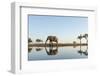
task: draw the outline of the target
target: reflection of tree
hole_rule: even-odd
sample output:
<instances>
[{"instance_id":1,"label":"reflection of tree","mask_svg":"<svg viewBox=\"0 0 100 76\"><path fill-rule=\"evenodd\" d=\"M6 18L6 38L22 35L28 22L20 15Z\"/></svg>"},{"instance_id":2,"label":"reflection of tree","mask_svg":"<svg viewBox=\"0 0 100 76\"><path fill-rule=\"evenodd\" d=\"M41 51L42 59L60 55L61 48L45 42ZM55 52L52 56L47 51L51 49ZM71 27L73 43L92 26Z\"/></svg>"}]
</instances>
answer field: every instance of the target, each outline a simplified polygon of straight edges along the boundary
<instances>
[{"instance_id":1,"label":"reflection of tree","mask_svg":"<svg viewBox=\"0 0 100 76\"><path fill-rule=\"evenodd\" d=\"M28 47L28 52L30 53L31 52L33 47ZM37 47L36 50L36 51L40 51L44 48Z\"/></svg>"},{"instance_id":2,"label":"reflection of tree","mask_svg":"<svg viewBox=\"0 0 100 76\"><path fill-rule=\"evenodd\" d=\"M36 51L41 51L42 49L43 48L38 48L40 47L36 48Z\"/></svg>"},{"instance_id":3,"label":"reflection of tree","mask_svg":"<svg viewBox=\"0 0 100 76\"><path fill-rule=\"evenodd\" d=\"M88 45L87 48L83 53L83 54L87 56L88 54Z\"/></svg>"},{"instance_id":4,"label":"reflection of tree","mask_svg":"<svg viewBox=\"0 0 100 76\"><path fill-rule=\"evenodd\" d=\"M32 47L28 47L28 52L30 53L32 49Z\"/></svg>"},{"instance_id":5,"label":"reflection of tree","mask_svg":"<svg viewBox=\"0 0 100 76\"><path fill-rule=\"evenodd\" d=\"M78 50L78 52L81 56L82 55L81 44L80 46L80 50Z\"/></svg>"},{"instance_id":6,"label":"reflection of tree","mask_svg":"<svg viewBox=\"0 0 100 76\"><path fill-rule=\"evenodd\" d=\"M45 48L46 52L48 55L56 55L58 52L58 48L57 46L54 50L54 47L48 47L49 49L48 51L46 46Z\"/></svg>"},{"instance_id":7,"label":"reflection of tree","mask_svg":"<svg viewBox=\"0 0 100 76\"><path fill-rule=\"evenodd\" d=\"M76 45L76 41L73 41L73 46L75 49Z\"/></svg>"},{"instance_id":8,"label":"reflection of tree","mask_svg":"<svg viewBox=\"0 0 100 76\"><path fill-rule=\"evenodd\" d=\"M87 52L88 48L88 45L87 47L85 51L84 52L81 48L81 44L80 46L80 50L78 50L78 52L81 56L83 54L87 56L88 54L88 50Z\"/></svg>"}]
</instances>

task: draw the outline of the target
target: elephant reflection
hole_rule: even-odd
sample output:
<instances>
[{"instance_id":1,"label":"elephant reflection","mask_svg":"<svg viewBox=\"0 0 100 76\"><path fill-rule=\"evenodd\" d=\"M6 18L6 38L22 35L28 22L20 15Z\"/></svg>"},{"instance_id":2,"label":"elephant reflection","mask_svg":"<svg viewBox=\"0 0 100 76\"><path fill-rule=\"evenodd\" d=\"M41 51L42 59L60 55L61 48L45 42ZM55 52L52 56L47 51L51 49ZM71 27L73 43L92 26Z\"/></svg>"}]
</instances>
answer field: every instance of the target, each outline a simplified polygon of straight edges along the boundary
<instances>
[{"instance_id":1,"label":"elephant reflection","mask_svg":"<svg viewBox=\"0 0 100 76\"><path fill-rule=\"evenodd\" d=\"M80 45L80 50L78 52L81 56L83 54L87 56L88 54L88 50L87 52L88 48L88 45L85 51L82 50Z\"/></svg>"},{"instance_id":2,"label":"elephant reflection","mask_svg":"<svg viewBox=\"0 0 100 76\"><path fill-rule=\"evenodd\" d=\"M58 48L57 46L54 50L54 47L48 47L49 49L47 51L47 47L45 47L46 53L49 55L56 55L58 52Z\"/></svg>"},{"instance_id":3,"label":"elephant reflection","mask_svg":"<svg viewBox=\"0 0 100 76\"><path fill-rule=\"evenodd\" d=\"M48 40L51 47L52 45L53 47L53 42L56 42L56 46L58 47L58 38L55 36L48 36L45 42L45 46L46 45Z\"/></svg>"}]
</instances>

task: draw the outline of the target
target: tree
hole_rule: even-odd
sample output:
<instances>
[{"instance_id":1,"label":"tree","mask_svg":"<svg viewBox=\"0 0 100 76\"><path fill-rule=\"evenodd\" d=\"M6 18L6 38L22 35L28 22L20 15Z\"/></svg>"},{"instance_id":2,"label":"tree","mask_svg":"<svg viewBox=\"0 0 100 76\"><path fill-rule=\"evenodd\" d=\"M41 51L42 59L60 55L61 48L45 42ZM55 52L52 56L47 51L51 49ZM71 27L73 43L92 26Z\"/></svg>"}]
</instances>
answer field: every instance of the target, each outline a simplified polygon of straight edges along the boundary
<instances>
[{"instance_id":1,"label":"tree","mask_svg":"<svg viewBox=\"0 0 100 76\"><path fill-rule=\"evenodd\" d=\"M40 39L36 39L36 42L42 42L44 41Z\"/></svg>"},{"instance_id":2,"label":"tree","mask_svg":"<svg viewBox=\"0 0 100 76\"><path fill-rule=\"evenodd\" d=\"M84 38L86 39L86 43L88 44L88 34L84 34L83 37Z\"/></svg>"},{"instance_id":3,"label":"tree","mask_svg":"<svg viewBox=\"0 0 100 76\"><path fill-rule=\"evenodd\" d=\"M73 46L75 49L76 45L76 41L73 41Z\"/></svg>"},{"instance_id":4,"label":"tree","mask_svg":"<svg viewBox=\"0 0 100 76\"><path fill-rule=\"evenodd\" d=\"M80 34L81 35L77 37L80 41L80 46L81 44L81 39L84 37Z\"/></svg>"},{"instance_id":5,"label":"tree","mask_svg":"<svg viewBox=\"0 0 100 76\"><path fill-rule=\"evenodd\" d=\"M74 46L76 43L76 41L73 41Z\"/></svg>"},{"instance_id":6,"label":"tree","mask_svg":"<svg viewBox=\"0 0 100 76\"><path fill-rule=\"evenodd\" d=\"M32 42L32 39L30 38L28 38L28 43Z\"/></svg>"}]
</instances>

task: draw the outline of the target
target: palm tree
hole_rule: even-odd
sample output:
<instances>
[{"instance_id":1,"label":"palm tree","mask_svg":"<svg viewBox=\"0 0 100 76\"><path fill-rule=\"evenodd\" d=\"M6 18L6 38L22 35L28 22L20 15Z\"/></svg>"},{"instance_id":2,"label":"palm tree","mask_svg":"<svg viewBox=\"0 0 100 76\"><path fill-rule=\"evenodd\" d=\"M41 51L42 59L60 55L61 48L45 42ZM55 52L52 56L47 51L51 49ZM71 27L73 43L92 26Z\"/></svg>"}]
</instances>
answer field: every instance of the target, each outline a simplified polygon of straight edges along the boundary
<instances>
[{"instance_id":1,"label":"palm tree","mask_svg":"<svg viewBox=\"0 0 100 76\"><path fill-rule=\"evenodd\" d=\"M84 38L86 39L86 43L88 44L88 34L84 34L83 37Z\"/></svg>"},{"instance_id":2,"label":"palm tree","mask_svg":"<svg viewBox=\"0 0 100 76\"><path fill-rule=\"evenodd\" d=\"M77 37L80 41L80 46L81 44L81 39L84 37L80 34L81 35Z\"/></svg>"}]
</instances>

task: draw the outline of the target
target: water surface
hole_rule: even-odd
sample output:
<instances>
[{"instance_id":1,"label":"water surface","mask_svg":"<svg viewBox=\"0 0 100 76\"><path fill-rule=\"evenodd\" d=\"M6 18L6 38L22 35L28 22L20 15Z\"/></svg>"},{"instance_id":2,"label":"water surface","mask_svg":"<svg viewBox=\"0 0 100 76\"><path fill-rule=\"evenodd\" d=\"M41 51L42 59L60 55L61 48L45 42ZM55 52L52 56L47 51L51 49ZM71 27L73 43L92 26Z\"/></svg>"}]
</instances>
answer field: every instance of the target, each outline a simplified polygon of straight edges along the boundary
<instances>
[{"instance_id":1,"label":"water surface","mask_svg":"<svg viewBox=\"0 0 100 76\"><path fill-rule=\"evenodd\" d=\"M29 61L38 60L49 60L64 59L77 59L84 58L88 58L88 52L87 48L88 50L87 46L80 46L82 47L79 46L75 47L69 46L65 46L63 47L57 47L59 48L55 47L30 47L28 50L28 59Z\"/></svg>"}]
</instances>

